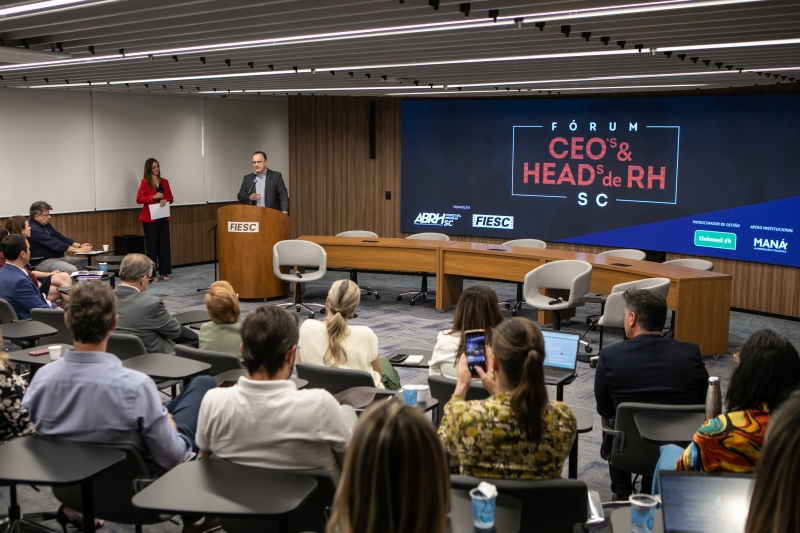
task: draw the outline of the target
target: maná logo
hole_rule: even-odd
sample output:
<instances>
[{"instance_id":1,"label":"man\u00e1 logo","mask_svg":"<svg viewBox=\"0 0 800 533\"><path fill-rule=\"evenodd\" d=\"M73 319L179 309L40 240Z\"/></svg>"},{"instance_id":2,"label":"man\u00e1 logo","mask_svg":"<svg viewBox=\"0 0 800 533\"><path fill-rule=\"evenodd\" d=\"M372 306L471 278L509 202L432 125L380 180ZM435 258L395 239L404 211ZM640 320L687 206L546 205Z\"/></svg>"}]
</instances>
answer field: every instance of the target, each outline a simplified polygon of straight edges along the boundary
<instances>
[{"instance_id":1,"label":"man\u00e1 logo","mask_svg":"<svg viewBox=\"0 0 800 533\"><path fill-rule=\"evenodd\" d=\"M779 240L775 239L766 239L754 238L754 249L765 251L769 251L781 253L788 253L788 243L783 239Z\"/></svg>"}]
</instances>

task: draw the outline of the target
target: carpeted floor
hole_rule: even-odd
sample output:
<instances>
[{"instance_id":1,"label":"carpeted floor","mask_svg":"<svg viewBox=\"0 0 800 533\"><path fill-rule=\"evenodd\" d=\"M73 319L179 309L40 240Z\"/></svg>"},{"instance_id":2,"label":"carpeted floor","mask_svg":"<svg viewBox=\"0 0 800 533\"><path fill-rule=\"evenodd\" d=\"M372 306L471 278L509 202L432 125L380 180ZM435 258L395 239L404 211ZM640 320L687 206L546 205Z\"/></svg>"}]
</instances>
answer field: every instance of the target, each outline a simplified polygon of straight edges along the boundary
<instances>
[{"instance_id":1,"label":"carpeted floor","mask_svg":"<svg viewBox=\"0 0 800 533\"><path fill-rule=\"evenodd\" d=\"M419 288L421 278L413 276L363 274L359 275L359 284L372 286L381 296L380 300L364 295L357 316L351 323L370 326L379 338L381 356L402 348L433 349L438 331L451 327L453 309L438 313L431 298L410 307L406 299L398 303L396 294ZM731 353L738 350L751 333L763 328L769 328L789 338L796 346L800 346L800 322L732 312L730 328L728 353L716 357L705 357L705 363L711 376L720 376L724 395L733 369ZM171 281L152 284L149 291L164 298L167 308L174 313L204 308L203 293L196 290L208 287L215 276L211 264L175 269ZM611 496L607 465L599 456L601 435L599 417L595 415L594 429L590 432L579 436L578 476L590 489L599 491L603 502L609 501ZM566 404L595 410L593 389L594 371L588 364L579 363L579 378L565 389ZM58 505L46 487L37 491L29 487L20 487L19 492L23 512L54 511ZM331 282L348 275L341 272L330 272L323 280L308 284L304 297L309 302L324 303ZM578 309L576 317L561 327L566 331L584 333L586 315L599 313L599 306L589 305ZM427 383L427 371L400 368L402 383ZM508 283L486 283L496 291L501 300L514 298L515 285ZM176 518L175 523L169 522L144 527L147 532L177 533L181 527ZM260 306L285 302L287 299L267 302L242 301L243 315ZM106 524L102 531L113 533L133 531L132 525ZM603 343L619 342L622 337L621 330L606 330ZM536 312L525 306L519 315L536 321ZM598 332L590 332L586 337L595 347L593 355L597 353ZM0 490L0 507L8 506L8 488ZM605 524L592 527L594 533L611 531L608 519ZM549 387L550 398L555 399L555 387ZM301 320L307 320L306 313L300 313ZM429 284L435 288L435 280L431 277ZM465 285L479 283L467 281ZM59 527L53 522L50 527Z\"/></svg>"}]
</instances>

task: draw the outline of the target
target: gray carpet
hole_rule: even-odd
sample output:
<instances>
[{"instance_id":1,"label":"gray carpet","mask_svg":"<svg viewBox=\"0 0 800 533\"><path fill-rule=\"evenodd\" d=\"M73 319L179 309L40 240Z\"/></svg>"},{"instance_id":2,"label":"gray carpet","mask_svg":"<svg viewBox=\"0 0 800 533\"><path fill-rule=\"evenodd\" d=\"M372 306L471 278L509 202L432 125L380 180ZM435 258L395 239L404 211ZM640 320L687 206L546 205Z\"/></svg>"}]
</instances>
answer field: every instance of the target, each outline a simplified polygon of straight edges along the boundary
<instances>
[{"instance_id":1,"label":"gray carpet","mask_svg":"<svg viewBox=\"0 0 800 533\"><path fill-rule=\"evenodd\" d=\"M363 296L357 317L351 323L371 326L378 336L381 356L402 348L433 349L438 331L450 328L453 314L452 309L439 313L431 299L410 306L405 298L401 303L396 300L397 293L419 288L420 277L393 275L359 274L359 284L374 287L381 296L380 301L371 296ZM704 358L709 374L721 378L723 395L726 391L732 370L732 352L737 351L750 334L762 328L769 328L789 338L796 346L800 346L800 322L733 312L731 316L728 354ZM176 268L171 281L152 284L149 291L163 297L169 310L174 313L204 308L203 293L196 289L208 287L213 280L214 272L211 265ZM588 484L589 490L598 490L604 503L611 498L607 465L599 456L601 436L599 418L596 414L593 431L579 436L579 478ZM594 410L595 406L593 390L594 372L587 364L579 363L579 378L565 389L566 404ZM27 486L19 489L23 512L54 511L58 506L47 488L40 488L40 492ZM308 284L304 297L309 302L324 303L328 288L335 279L348 277L346 273L330 272L323 280ZM586 315L599 313L599 306L589 305L578 309L577 316L562 326L565 331L584 333ZM402 383L426 383L428 371L400 368ZM513 299L516 285L508 283L485 283L493 288L501 299ZM147 532L177 533L181 527L175 522L144 527ZM133 531L133 526L107 524L102 530L109 533ZM621 341L621 330L606 330L604 344ZM242 303L243 315L266 303L248 301ZM597 353L598 332L590 332L586 337L595 347L593 355ZM0 507L8 506L8 489L0 489ZM536 312L524 307L519 315L536 321ZM609 521L593 528L592 532L610 531ZM555 398L555 387L549 387L550 398ZM265 304L281 303L289 300L275 300ZM428 283L435 288L435 281L432 277ZM300 313L301 320L307 320L305 313ZM464 285L479 283L468 281Z\"/></svg>"}]
</instances>

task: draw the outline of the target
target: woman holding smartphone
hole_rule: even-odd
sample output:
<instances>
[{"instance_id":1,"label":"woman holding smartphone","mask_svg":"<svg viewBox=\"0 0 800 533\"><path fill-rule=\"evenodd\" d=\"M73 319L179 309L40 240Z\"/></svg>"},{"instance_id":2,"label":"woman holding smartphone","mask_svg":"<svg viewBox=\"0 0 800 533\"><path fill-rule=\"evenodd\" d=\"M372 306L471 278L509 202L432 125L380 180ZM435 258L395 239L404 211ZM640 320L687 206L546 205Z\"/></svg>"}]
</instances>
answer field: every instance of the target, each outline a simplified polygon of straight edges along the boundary
<instances>
[{"instance_id":1,"label":"woman holding smartphone","mask_svg":"<svg viewBox=\"0 0 800 533\"><path fill-rule=\"evenodd\" d=\"M152 220L149 205L158 204L163 207L168 203L173 204L173 198L168 181L160 176L160 166L157 160L150 157L145 163L144 170L144 175L137 194L137 204L144 204L139 219L143 223L147 255L158 267L158 271L164 281L169 281L171 272L171 259L169 217ZM158 282L158 274L153 272L153 282Z\"/></svg>"},{"instance_id":2,"label":"woman holding smartphone","mask_svg":"<svg viewBox=\"0 0 800 533\"><path fill-rule=\"evenodd\" d=\"M490 342L485 351L485 368L479 364L482 358L477 353L472 356L472 365L491 397L484 400L465 401L473 377L468 360L470 347L466 356L459 357L457 364L457 382L454 394L444 408L444 414L438 432L448 453L451 466L457 466L461 475L510 479L560 479L562 468L577 434L576 417L563 402L549 402L544 380L544 340L538 327L527 319L516 317L504 321L495 328Z\"/></svg>"}]
</instances>

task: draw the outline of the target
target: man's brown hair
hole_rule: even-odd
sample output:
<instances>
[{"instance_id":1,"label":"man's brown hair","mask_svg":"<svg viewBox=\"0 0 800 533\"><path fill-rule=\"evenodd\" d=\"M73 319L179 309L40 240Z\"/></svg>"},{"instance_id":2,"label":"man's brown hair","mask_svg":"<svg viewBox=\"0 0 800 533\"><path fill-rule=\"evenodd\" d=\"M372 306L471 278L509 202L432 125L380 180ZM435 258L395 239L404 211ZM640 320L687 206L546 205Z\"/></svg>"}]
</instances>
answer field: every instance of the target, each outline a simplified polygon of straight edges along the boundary
<instances>
[{"instance_id":1,"label":"man's brown hair","mask_svg":"<svg viewBox=\"0 0 800 533\"><path fill-rule=\"evenodd\" d=\"M114 319L117 314L118 302L116 295L110 286L97 280L92 280L72 287L66 309L66 315L69 326L75 341L87 344L98 344L106 337L113 325Z\"/></svg>"}]
</instances>

